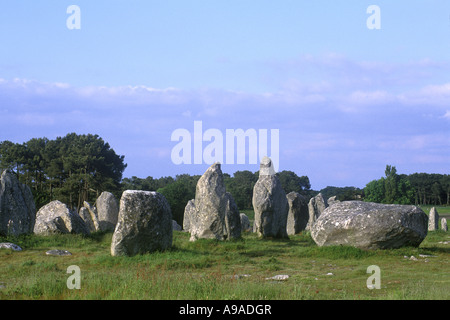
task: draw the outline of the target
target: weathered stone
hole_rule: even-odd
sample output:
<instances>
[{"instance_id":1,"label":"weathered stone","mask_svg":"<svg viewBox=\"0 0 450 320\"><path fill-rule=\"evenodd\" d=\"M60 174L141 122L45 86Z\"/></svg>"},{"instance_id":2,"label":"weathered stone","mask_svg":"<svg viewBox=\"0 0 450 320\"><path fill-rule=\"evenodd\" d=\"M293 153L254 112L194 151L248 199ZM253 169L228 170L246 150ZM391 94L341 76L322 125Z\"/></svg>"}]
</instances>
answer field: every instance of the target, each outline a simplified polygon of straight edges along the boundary
<instances>
[{"instance_id":1,"label":"weathered stone","mask_svg":"<svg viewBox=\"0 0 450 320\"><path fill-rule=\"evenodd\" d=\"M91 231L100 231L100 229L98 215L96 207L90 204L89 202L85 201L83 203L84 208L86 208L87 209L89 213L90 219L86 217L87 220L91 220L89 222L89 224L94 226L92 227L95 228ZM87 223L88 225L88 222L86 222Z\"/></svg>"},{"instance_id":2,"label":"weathered stone","mask_svg":"<svg viewBox=\"0 0 450 320\"><path fill-rule=\"evenodd\" d=\"M240 237L241 233L240 217L238 209L231 194L226 192L223 176L220 163L213 163L206 171L199 180L197 184L195 198L193 203L188 203L185 213L185 217L189 222L189 231L191 234L191 241L201 238L223 240L227 240Z\"/></svg>"},{"instance_id":3,"label":"weathered stone","mask_svg":"<svg viewBox=\"0 0 450 320\"><path fill-rule=\"evenodd\" d=\"M183 230L187 232L191 232L190 231L191 220L195 218L195 199L191 199L193 200L189 200L185 208L183 220Z\"/></svg>"},{"instance_id":4,"label":"weathered stone","mask_svg":"<svg viewBox=\"0 0 450 320\"><path fill-rule=\"evenodd\" d=\"M77 213L70 210L67 205L57 200L55 200L44 206L37 212L36 221L34 228L34 234L47 235L55 233L65 233L88 234L90 233L84 221Z\"/></svg>"},{"instance_id":5,"label":"weathered stone","mask_svg":"<svg viewBox=\"0 0 450 320\"><path fill-rule=\"evenodd\" d=\"M446 218L442 218L441 221L441 230L445 231L446 232L448 231L447 220Z\"/></svg>"},{"instance_id":6,"label":"weathered stone","mask_svg":"<svg viewBox=\"0 0 450 320\"><path fill-rule=\"evenodd\" d=\"M36 209L32 193L29 187L19 182L16 175L7 170L5 170L0 177L0 235L5 236L18 236L22 234L28 234L33 232L36 214Z\"/></svg>"},{"instance_id":7,"label":"weathered stone","mask_svg":"<svg viewBox=\"0 0 450 320\"><path fill-rule=\"evenodd\" d=\"M164 196L157 192L128 190L123 192L120 202L120 209L118 217L118 221L112 238L111 251L111 256L130 256L168 249L172 246L173 227L172 224L172 214L169 204Z\"/></svg>"},{"instance_id":8,"label":"weathered stone","mask_svg":"<svg viewBox=\"0 0 450 320\"><path fill-rule=\"evenodd\" d=\"M259 178L254 187L252 202L255 214L254 223L254 231L261 237L288 238L286 227L287 225L288 207L288 202L285 193L278 178L274 173L272 161L268 157L264 157L261 162Z\"/></svg>"},{"instance_id":9,"label":"weathered stone","mask_svg":"<svg viewBox=\"0 0 450 320\"><path fill-rule=\"evenodd\" d=\"M287 195L288 206L287 231L287 235L294 235L306 229L309 217L308 202L306 198L300 194L296 192L292 192Z\"/></svg>"},{"instance_id":10,"label":"weathered stone","mask_svg":"<svg viewBox=\"0 0 450 320\"><path fill-rule=\"evenodd\" d=\"M428 217L421 209L415 206L403 205L391 205L357 201L346 201L335 204L324 211L319 217L311 230L311 236L318 246L339 245L347 245L365 249L379 249L398 248L404 246L419 246L427 234Z\"/></svg>"},{"instance_id":11,"label":"weathered stone","mask_svg":"<svg viewBox=\"0 0 450 320\"><path fill-rule=\"evenodd\" d=\"M332 206L333 204L341 202L339 201L341 200L337 200L337 196L331 196L333 197L329 197L327 201L328 206Z\"/></svg>"},{"instance_id":12,"label":"weathered stone","mask_svg":"<svg viewBox=\"0 0 450 320\"><path fill-rule=\"evenodd\" d=\"M87 229L88 227L89 232L95 232L96 230L94 223L91 217L91 215L89 211L86 207L81 207L79 211L79 215L83 220L85 222Z\"/></svg>"},{"instance_id":13,"label":"weathered stone","mask_svg":"<svg viewBox=\"0 0 450 320\"><path fill-rule=\"evenodd\" d=\"M10 249L14 251L22 251L22 248L19 246L13 243L5 242L7 243L0 243L0 249Z\"/></svg>"},{"instance_id":14,"label":"weathered stone","mask_svg":"<svg viewBox=\"0 0 450 320\"><path fill-rule=\"evenodd\" d=\"M54 249L55 250L50 250L46 252L46 255L57 256L68 256L72 255L72 253L66 250Z\"/></svg>"},{"instance_id":15,"label":"weathered stone","mask_svg":"<svg viewBox=\"0 0 450 320\"><path fill-rule=\"evenodd\" d=\"M99 229L102 231L114 231L116 225L118 220L119 209L119 205L117 200L113 194L109 192L105 191L97 198L95 206L96 206L99 224Z\"/></svg>"},{"instance_id":16,"label":"weathered stone","mask_svg":"<svg viewBox=\"0 0 450 320\"><path fill-rule=\"evenodd\" d=\"M225 225L226 239L237 239L241 237L241 233L242 229L239 209L238 208L231 194L227 192L225 194Z\"/></svg>"},{"instance_id":17,"label":"weathered stone","mask_svg":"<svg viewBox=\"0 0 450 320\"><path fill-rule=\"evenodd\" d=\"M241 226L241 230L244 232L250 232L252 231L252 227L250 223L250 221L248 217L245 213L240 213Z\"/></svg>"},{"instance_id":18,"label":"weathered stone","mask_svg":"<svg viewBox=\"0 0 450 320\"><path fill-rule=\"evenodd\" d=\"M320 193L315 196L315 197L311 198L308 204L309 216L308 224L306 228L307 230L311 230L315 222L322 213L328 206L323 197L321 193Z\"/></svg>"},{"instance_id":19,"label":"weathered stone","mask_svg":"<svg viewBox=\"0 0 450 320\"><path fill-rule=\"evenodd\" d=\"M429 213L428 227L428 231L433 231L438 230L439 216L438 212L435 207L432 207Z\"/></svg>"}]
</instances>

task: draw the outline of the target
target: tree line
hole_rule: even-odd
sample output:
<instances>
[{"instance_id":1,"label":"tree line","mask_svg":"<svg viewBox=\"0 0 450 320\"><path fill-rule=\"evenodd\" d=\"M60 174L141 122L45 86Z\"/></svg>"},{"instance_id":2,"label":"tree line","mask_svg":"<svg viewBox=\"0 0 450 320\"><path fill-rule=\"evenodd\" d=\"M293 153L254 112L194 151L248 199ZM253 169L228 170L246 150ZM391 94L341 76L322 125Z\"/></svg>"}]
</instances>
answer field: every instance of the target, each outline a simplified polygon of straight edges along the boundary
<instances>
[{"instance_id":1,"label":"tree line","mask_svg":"<svg viewBox=\"0 0 450 320\"><path fill-rule=\"evenodd\" d=\"M450 205L450 175L442 174L415 173L410 175L398 174L395 166L387 165L385 171L385 177L369 182L364 189L364 197L365 201L384 203L408 204L421 205Z\"/></svg>"},{"instance_id":2,"label":"tree line","mask_svg":"<svg viewBox=\"0 0 450 320\"><path fill-rule=\"evenodd\" d=\"M185 206L187 202L195 197L196 184L201 175L180 174L174 177L148 178L133 177L129 178L122 178L126 166L123 155L117 155L107 142L97 135L80 135L71 133L53 140L45 138L34 138L22 144L5 141L0 142L0 170L8 169L14 172L21 182L31 187L38 209L52 200L60 200L77 210L82 206L84 201L94 202L102 191L110 191L119 199L124 189L158 191L167 198L176 221L182 223ZM287 193L294 191L304 195L308 200L320 192L325 199L335 195L339 201L352 200L363 200L373 202L424 205L430 204L439 205L450 205L450 175L415 173L410 175L398 174L395 166L386 165L385 177L370 182L362 189L351 187L337 187L329 186L318 191L312 190L309 178L305 176L298 176L295 172L286 170L277 173L283 188ZM253 188L259 177L259 172L243 171L236 171L233 175L225 173L224 180L227 191L231 193L237 205L241 210L252 209Z\"/></svg>"},{"instance_id":3,"label":"tree line","mask_svg":"<svg viewBox=\"0 0 450 320\"><path fill-rule=\"evenodd\" d=\"M101 192L107 190L119 195L121 188L122 174L126 167L123 156L117 155L110 145L97 135L81 135L70 133L63 137L58 137L53 140L45 138L34 138L22 144L9 141L0 141L0 167L1 171L8 169L16 174L20 182L24 183L30 187L33 193L37 208L57 199L78 210L82 206L84 201L95 201Z\"/></svg>"}]
</instances>

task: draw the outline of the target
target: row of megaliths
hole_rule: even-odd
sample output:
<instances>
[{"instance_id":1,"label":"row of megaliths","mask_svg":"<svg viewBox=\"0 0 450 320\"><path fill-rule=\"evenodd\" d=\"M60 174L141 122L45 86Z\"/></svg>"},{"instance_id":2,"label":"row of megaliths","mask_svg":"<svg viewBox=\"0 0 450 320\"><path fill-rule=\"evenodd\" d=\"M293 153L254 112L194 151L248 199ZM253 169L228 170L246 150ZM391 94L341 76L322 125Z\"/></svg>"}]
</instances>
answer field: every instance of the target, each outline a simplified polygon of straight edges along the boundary
<instances>
[{"instance_id":1,"label":"row of megaliths","mask_svg":"<svg viewBox=\"0 0 450 320\"><path fill-rule=\"evenodd\" d=\"M183 229L191 234L191 241L201 238L224 240L239 238L241 234L241 216L233 198L226 190L220 163L213 163L206 171L199 180L197 184L195 199L190 200L186 206L184 216ZM288 238L287 227L289 205L287 197L275 172L271 158L265 157L261 160L259 178L254 187L252 203L255 213L253 230L261 237Z\"/></svg>"}]
</instances>

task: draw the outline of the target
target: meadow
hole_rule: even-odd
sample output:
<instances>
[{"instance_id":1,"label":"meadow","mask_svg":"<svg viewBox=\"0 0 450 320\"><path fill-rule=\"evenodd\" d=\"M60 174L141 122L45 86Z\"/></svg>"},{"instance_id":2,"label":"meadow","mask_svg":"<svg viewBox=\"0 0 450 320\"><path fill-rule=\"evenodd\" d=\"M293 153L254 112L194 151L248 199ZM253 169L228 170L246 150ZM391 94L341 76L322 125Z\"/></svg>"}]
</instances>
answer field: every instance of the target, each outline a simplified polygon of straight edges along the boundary
<instances>
[{"instance_id":1,"label":"meadow","mask_svg":"<svg viewBox=\"0 0 450 320\"><path fill-rule=\"evenodd\" d=\"M12 238L0 238L0 242L12 242L22 247L23 251L0 250L0 300L34 299L93 300L103 299L196 300L295 300L299 299L318 300L417 300L450 300L450 234L439 230L430 232L418 248L408 247L397 249L368 251L344 246L318 247L307 232L292 236L289 240L259 239L254 233L243 233L242 239L234 241L201 240L190 242L188 233L174 231L173 246L170 250L131 257L111 257L110 252L112 233L96 233L86 236L69 234L48 236L29 235ZM379 266L381 273L381 289L371 289L367 288L367 268L372 265ZM80 268L80 289L69 289L66 282L71 275L67 270L73 264ZM51 249L63 249L72 252L71 256L47 256L45 252ZM289 275L288 279L283 281L267 280L276 275Z\"/></svg>"}]
</instances>

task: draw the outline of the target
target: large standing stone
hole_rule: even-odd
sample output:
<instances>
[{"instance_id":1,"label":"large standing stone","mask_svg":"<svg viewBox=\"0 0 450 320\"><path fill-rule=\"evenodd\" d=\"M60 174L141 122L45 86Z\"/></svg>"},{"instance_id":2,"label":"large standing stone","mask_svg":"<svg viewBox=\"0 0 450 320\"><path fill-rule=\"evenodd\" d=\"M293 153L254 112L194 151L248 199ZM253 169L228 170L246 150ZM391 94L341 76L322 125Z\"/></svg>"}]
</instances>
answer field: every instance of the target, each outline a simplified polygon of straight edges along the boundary
<instances>
[{"instance_id":1,"label":"large standing stone","mask_svg":"<svg viewBox=\"0 0 450 320\"><path fill-rule=\"evenodd\" d=\"M118 220L119 209L119 205L117 200L113 194L109 192L105 191L97 198L95 206L97 210L99 229L102 231L114 231L116 225Z\"/></svg>"},{"instance_id":2,"label":"large standing stone","mask_svg":"<svg viewBox=\"0 0 450 320\"><path fill-rule=\"evenodd\" d=\"M323 197L321 193L320 193L315 196L315 197L311 198L308 204L309 216L308 224L306 229L310 231L315 222L318 218L328 206Z\"/></svg>"},{"instance_id":3,"label":"large standing stone","mask_svg":"<svg viewBox=\"0 0 450 320\"><path fill-rule=\"evenodd\" d=\"M288 209L287 230L287 235L294 235L306 229L309 217L308 202L306 198L300 194L296 192L290 192L287 196L289 211Z\"/></svg>"},{"instance_id":4,"label":"large standing stone","mask_svg":"<svg viewBox=\"0 0 450 320\"><path fill-rule=\"evenodd\" d=\"M365 249L381 249L398 248L404 246L419 246L427 234L428 217L421 209L415 206L405 205L393 205L356 201L346 201L335 204L324 211L317 220L311 230L311 236L318 246L339 245L347 245Z\"/></svg>"},{"instance_id":5,"label":"large standing stone","mask_svg":"<svg viewBox=\"0 0 450 320\"><path fill-rule=\"evenodd\" d=\"M439 216L438 212L435 207L432 207L429 213L428 227L428 231L433 231L438 230Z\"/></svg>"},{"instance_id":6,"label":"large standing stone","mask_svg":"<svg viewBox=\"0 0 450 320\"><path fill-rule=\"evenodd\" d=\"M84 221L79 215L79 214L70 210L66 204L64 204L58 200L55 200L44 206L36 213L36 222L34 228L34 233L41 235L48 235L56 233L66 233L89 234L89 230Z\"/></svg>"},{"instance_id":7,"label":"large standing stone","mask_svg":"<svg viewBox=\"0 0 450 320\"><path fill-rule=\"evenodd\" d=\"M191 241L201 238L223 240L227 240L240 237L241 233L240 217L238 209L231 195L226 192L223 176L220 163L213 163L206 171L199 180L196 187L196 193L194 201L189 203L185 209L185 219L188 219L189 230L191 234Z\"/></svg>"},{"instance_id":8,"label":"large standing stone","mask_svg":"<svg viewBox=\"0 0 450 320\"><path fill-rule=\"evenodd\" d=\"M172 222L172 214L169 204L166 199L162 194L156 192L144 191L128 190L123 192L120 202L120 209L118 217L118 221L112 238L111 251L111 256L130 256L167 249L172 246L173 227Z\"/></svg>"},{"instance_id":9,"label":"large standing stone","mask_svg":"<svg viewBox=\"0 0 450 320\"><path fill-rule=\"evenodd\" d=\"M32 193L29 187L19 182L16 175L7 170L0 175L0 235L5 236L19 236L17 235L32 233L35 223L36 209Z\"/></svg>"},{"instance_id":10,"label":"large standing stone","mask_svg":"<svg viewBox=\"0 0 450 320\"><path fill-rule=\"evenodd\" d=\"M270 158L264 157L261 162L260 167L260 173L259 178L254 187L252 202L255 214L254 223L254 231L261 237L288 238L287 229L288 203L285 193L277 176L275 175L272 162Z\"/></svg>"}]
</instances>

